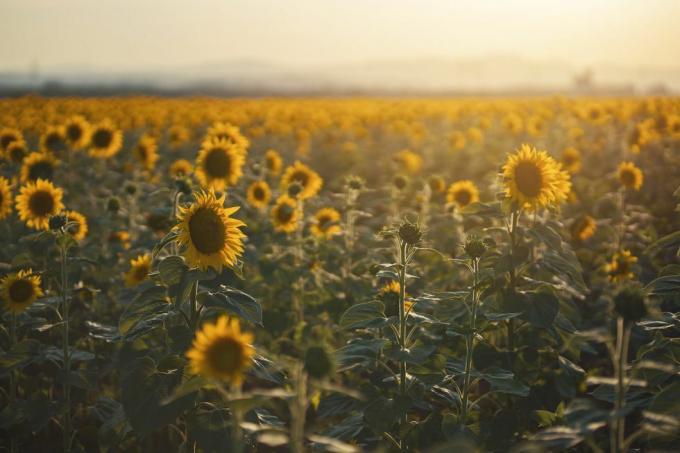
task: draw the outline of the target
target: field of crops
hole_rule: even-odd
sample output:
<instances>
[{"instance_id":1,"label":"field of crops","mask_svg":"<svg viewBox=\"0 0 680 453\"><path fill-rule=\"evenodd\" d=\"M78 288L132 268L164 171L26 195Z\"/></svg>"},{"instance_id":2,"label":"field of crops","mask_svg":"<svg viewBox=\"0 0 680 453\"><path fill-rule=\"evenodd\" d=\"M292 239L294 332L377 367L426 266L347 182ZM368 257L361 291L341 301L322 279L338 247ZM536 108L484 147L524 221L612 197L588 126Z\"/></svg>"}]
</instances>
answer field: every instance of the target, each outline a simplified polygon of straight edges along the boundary
<instances>
[{"instance_id":1,"label":"field of crops","mask_svg":"<svg viewBox=\"0 0 680 453\"><path fill-rule=\"evenodd\" d=\"M551 451L680 451L680 102L677 98L363 99L44 98L29 96L0 101L0 291L2 299L0 342L0 448L4 451L354 452Z\"/></svg>"}]
</instances>

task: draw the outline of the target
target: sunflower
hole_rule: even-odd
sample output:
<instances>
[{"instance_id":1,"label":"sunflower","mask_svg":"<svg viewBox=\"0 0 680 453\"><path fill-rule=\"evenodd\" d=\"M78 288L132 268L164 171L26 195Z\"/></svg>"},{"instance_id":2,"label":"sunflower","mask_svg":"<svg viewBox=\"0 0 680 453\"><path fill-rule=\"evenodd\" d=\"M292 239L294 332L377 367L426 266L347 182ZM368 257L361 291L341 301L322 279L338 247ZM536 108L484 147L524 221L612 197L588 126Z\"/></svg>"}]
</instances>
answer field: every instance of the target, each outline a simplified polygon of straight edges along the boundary
<instances>
[{"instance_id":1,"label":"sunflower","mask_svg":"<svg viewBox=\"0 0 680 453\"><path fill-rule=\"evenodd\" d=\"M35 275L31 269L27 269L3 277L0 283L6 308L10 312L16 314L20 313L36 301L36 300L44 295L41 285L41 279L39 275Z\"/></svg>"},{"instance_id":2,"label":"sunflower","mask_svg":"<svg viewBox=\"0 0 680 453\"><path fill-rule=\"evenodd\" d=\"M453 131L449 137L450 147L452 151L456 151L464 149L466 145L467 140L465 134L460 131Z\"/></svg>"},{"instance_id":3,"label":"sunflower","mask_svg":"<svg viewBox=\"0 0 680 453\"><path fill-rule=\"evenodd\" d=\"M418 173L422 167L423 160L420 155L410 150L403 150L394 155L394 161L398 163L404 171L411 174Z\"/></svg>"},{"instance_id":4,"label":"sunflower","mask_svg":"<svg viewBox=\"0 0 680 453\"><path fill-rule=\"evenodd\" d=\"M20 193L16 198L16 206L20 219L26 223L28 227L36 229L48 229L49 218L53 215L59 213L64 207L62 202L63 192L61 188L56 187L49 181L38 179L34 182L29 182L20 188Z\"/></svg>"},{"instance_id":5,"label":"sunflower","mask_svg":"<svg viewBox=\"0 0 680 453\"><path fill-rule=\"evenodd\" d=\"M473 182L469 180L462 180L452 183L450 186L447 193L447 202L456 205L460 210L472 203L479 201L479 190Z\"/></svg>"},{"instance_id":6,"label":"sunflower","mask_svg":"<svg viewBox=\"0 0 680 453\"><path fill-rule=\"evenodd\" d=\"M446 188L446 183L443 177L437 175L433 175L428 180L428 184L432 193L435 194L444 192Z\"/></svg>"},{"instance_id":7,"label":"sunflower","mask_svg":"<svg viewBox=\"0 0 680 453\"><path fill-rule=\"evenodd\" d=\"M393 294L399 295L400 291L400 285L399 281L395 280L391 280L391 281L382 286L379 291L379 294L384 297Z\"/></svg>"},{"instance_id":8,"label":"sunflower","mask_svg":"<svg viewBox=\"0 0 680 453\"><path fill-rule=\"evenodd\" d=\"M5 151L5 155L7 159L16 164L21 164L28 153L28 150L25 141L15 141L10 143Z\"/></svg>"},{"instance_id":9,"label":"sunflower","mask_svg":"<svg viewBox=\"0 0 680 453\"><path fill-rule=\"evenodd\" d=\"M643 183L644 178L642 170L635 165L634 163L630 162L622 162L618 168L618 177L620 182L625 188L634 190L639 191Z\"/></svg>"},{"instance_id":10,"label":"sunflower","mask_svg":"<svg viewBox=\"0 0 680 453\"><path fill-rule=\"evenodd\" d=\"M130 261L130 269L126 272L124 277L126 286L133 287L138 285L148 279L149 273L151 269L152 259L151 255L147 253L147 254L140 255Z\"/></svg>"},{"instance_id":11,"label":"sunflower","mask_svg":"<svg viewBox=\"0 0 680 453\"><path fill-rule=\"evenodd\" d=\"M152 135L145 134L140 137L139 141L133 150L133 155L138 162L143 166L145 170L150 171L154 168L159 157L158 152L158 145L156 140Z\"/></svg>"},{"instance_id":12,"label":"sunflower","mask_svg":"<svg viewBox=\"0 0 680 453\"><path fill-rule=\"evenodd\" d=\"M292 233L298 229L298 224L300 215L296 200L286 195L282 195L277 200L271 211L271 216L275 231L279 232Z\"/></svg>"},{"instance_id":13,"label":"sunflower","mask_svg":"<svg viewBox=\"0 0 680 453\"><path fill-rule=\"evenodd\" d=\"M191 131L184 126L180 124L173 124L168 130L168 138L171 148L177 148L191 139Z\"/></svg>"},{"instance_id":14,"label":"sunflower","mask_svg":"<svg viewBox=\"0 0 680 453\"><path fill-rule=\"evenodd\" d=\"M64 129L62 126L49 126L40 137L39 146L41 151L48 153L53 153L57 154L62 153L67 150L67 144Z\"/></svg>"},{"instance_id":15,"label":"sunflower","mask_svg":"<svg viewBox=\"0 0 680 453\"><path fill-rule=\"evenodd\" d=\"M238 319L222 315L214 324L208 323L203 325L201 330L197 332L191 348L186 354L190 362L190 367L193 373L198 374L207 378L226 381L234 385L240 385L243 380L243 374L251 365L255 351L251 344L254 338L252 334L241 331Z\"/></svg>"},{"instance_id":16,"label":"sunflower","mask_svg":"<svg viewBox=\"0 0 680 453\"><path fill-rule=\"evenodd\" d=\"M591 216L585 215L573 221L570 229L572 238L576 241L583 242L592 237L597 229L596 221Z\"/></svg>"},{"instance_id":17,"label":"sunflower","mask_svg":"<svg viewBox=\"0 0 680 453\"><path fill-rule=\"evenodd\" d=\"M31 152L23 161L20 178L23 183L40 179L51 181L53 178L55 169L59 162L50 152Z\"/></svg>"},{"instance_id":18,"label":"sunflower","mask_svg":"<svg viewBox=\"0 0 680 453\"><path fill-rule=\"evenodd\" d=\"M578 173L581 169L581 157L580 153L577 149L572 147L567 147L563 152L561 158L561 162L565 170L572 174Z\"/></svg>"},{"instance_id":19,"label":"sunflower","mask_svg":"<svg viewBox=\"0 0 680 453\"><path fill-rule=\"evenodd\" d=\"M306 199L314 197L320 190L323 184L323 179L312 169L299 161L297 161L292 165L287 167L281 178L281 186L284 190L291 184L295 182L299 183L302 187L302 190L299 195L299 199Z\"/></svg>"},{"instance_id":20,"label":"sunflower","mask_svg":"<svg viewBox=\"0 0 680 453\"><path fill-rule=\"evenodd\" d=\"M64 123L64 133L66 142L74 149L81 149L87 146L90 138L91 126L84 117L76 115L70 118Z\"/></svg>"},{"instance_id":21,"label":"sunflower","mask_svg":"<svg viewBox=\"0 0 680 453\"><path fill-rule=\"evenodd\" d=\"M247 201L254 207L260 209L266 208L271 198L271 191L269 185L264 181L255 181L248 186L247 193Z\"/></svg>"},{"instance_id":22,"label":"sunflower","mask_svg":"<svg viewBox=\"0 0 680 453\"><path fill-rule=\"evenodd\" d=\"M123 134L119 129L115 128L109 119L104 121L94 126L90 135L89 154L93 157L107 159L118 153L123 144Z\"/></svg>"},{"instance_id":23,"label":"sunflower","mask_svg":"<svg viewBox=\"0 0 680 453\"><path fill-rule=\"evenodd\" d=\"M624 250L614 254L610 262L605 265L605 270L608 274L610 280L614 282L620 282L634 278L633 266L637 262L637 258L628 250Z\"/></svg>"},{"instance_id":24,"label":"sunflower","mask_svg":"<svg viewBox=\"0 0 680 453\"><path fill-rule=\"evenodd\" d=\"M217 197L212 189L208 192L202 192L195 195L196 201L188 207L180 207L178 215L178 225L175 227L179 233L177 241L180 246L184 248L184 255L190 265L204 270L211 266L220 272L224 265L231 267L235 265L239 256L243 253L243 246L242 242L245 235L240 229L246 225L242 222L230 216L240 208L236 207L223 208L225 196Z\"/></svg>"},{"instance_id":25,"label":"sunflower","mask_svg":"<svg viewBox=\"0 0 680 453\"><path fill-rule=\"evenodd\" d=\"M333 208L323 208L318 210L314 216L310 229L311 233L317 237L321 238L330 239L335 235L340 234L342 230L338 223L341 217L339 212Z\"/></svg>"},{"instance_id":26,"label":"sunflower","mask_svg":"<svg viewBox=\"0 0 680 453\"><path fill-rule=\"evenodd\" d=\"M550 157L546 151L539 151L527 145L523 145L520 149L510 156L503 167L502 175L504 180L506 196L521 207L531 210L556 204L567 196L566 189L570 188L569 177L564 175L560 167L554 159Z\"/></svg>"},{"instance_id":27,"label":"sunflower","mask_svg":"<svg viewBox=\"0 0 680 453\"><path fill-rule=\"evenodd\" d=\"M71 210L65 212L64 215L66 215L68 222L76 223L68 227L67 230L76 241L83 240L86 236L89 230L87 220L85 216L80 213L76 211Z\"/></svg>"},{"instance_id":28,"label":"sunflower","mask_svg":"<svg viewBox=\"0 0 680 453\"><path fill-rule=\"evenodd\" d=\"M0 177L0 219L6 218L12 211L12 194L10 181L4 177Z\"/></svg>"},{"instance_id":29,"label":"sunflower","mask_svg":"<svg viewBox=\"0 0 680 453\"><path fill-rule=\"evenodd\" d=\"M115 231L111 232L108 238L109 243L114 244L118 244L124 249L129 249L131 244L131 240L130 235L127 231Z\"/></svg>"},{"instance_id":30,"label":"sunflower","mask_svg":"<svg viewBox=\"0 0 680 453\"><path fill-rule=\"evenodd\" d=\"M243 174L242 169L245 159L243 153L238 148L238 146L225 140L215 140L206 140L203 144L196 160L196 168L195 173L198 180L203 187L211 188L217 191L222 191L227 187L235 184Z\"/></svg>"},{"instance_id":31,"label":"sunflower","mask_svg":"<svg viewBox=\"0 0 680 453\"><path fill-rule=\"evenodd\" d=\"M174 161L171 165L169 169L169 173L172 178L179 178L185 176L187 176L191 174L193 170L193 166L188 160L184 159L179 159Z\"/></svg>"},{"instance_id":32,"label":"sunflower","mask_svg":"<svg viewBox=\"0 0 680 453\"><path fill-rule=\"evenodd\" d=\"M270 149L265 152L265 165L268 172L272 175L277 175L280 173L282 166L282 159L279 153L276 150Z\"/></svg>"},{"instance_id":33,"label":"sunflower","mask_svg":"<svg viewBox=\"0 0 680 453\"><path fill-rule=\"evenodd\" d=\"M11 128L4 128L0 130L0 149L4 152L8 149L9 145L15 142L24 142L24 138L22 132L17 129Z\"/></svg>"},{"instance_id":34,"label":"sunflower","mask_svg":"<svg viewBox=\"0 0 680 453\"><path fill-rule=\"evenodd\" d=\"M242 135L238 127L227 123L221 123L217 122L211 126L206 133L206 138L210 141L213 139L217 139L217 141L224 141L236 145L236 148L243 154L247 153L247 150L250 144L247 138Z\"/></svg>"},{"instance_id":35,"label":"sunflower","mask_svg":"<svg viewBox=\"0 0 680 453\"><path fill-rule=\"evenodd\" d=\"M401 287L399 281L392 280L384 285L379 289L379 296L385 307L385 313L388 317L393 316L399 316L399 307L398 307L400 291ZM411 312L414 302L408 298L408 294L405 294L404 307L406 313Z\"/></svg>"}]
</instances>

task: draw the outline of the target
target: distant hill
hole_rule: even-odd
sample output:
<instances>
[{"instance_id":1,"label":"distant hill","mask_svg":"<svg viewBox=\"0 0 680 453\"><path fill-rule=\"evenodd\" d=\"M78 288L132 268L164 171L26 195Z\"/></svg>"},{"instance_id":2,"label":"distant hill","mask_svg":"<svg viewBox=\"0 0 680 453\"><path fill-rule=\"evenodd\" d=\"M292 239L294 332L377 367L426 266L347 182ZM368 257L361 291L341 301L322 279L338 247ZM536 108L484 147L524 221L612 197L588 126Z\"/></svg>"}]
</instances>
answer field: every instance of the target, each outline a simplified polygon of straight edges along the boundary
<instances>
[{"instance_id":1,"label":"distant hill","mask_svg":"<svg viewBox=\"0 0 680 453\"><path fill-rule=\"evenodd\" d=\"M86 90L138 87L141 91L217 92L279 93L394 92L423 93L446 92L464 93L489 92L560 92L573 90L575 77L587 69L592 75L592 85L583 88L596 92L646 92L652 89L680 93L680 67L639 67L605 64L595 65L588 68L578 67L559 61L541 61L512 56L491 56L489 57L449 59L435 58L366 61L347 64L308 66L290 66L254 60L217 61L185 66L122 71L76 65L18 71L0 71L0 90L26 90L43 88L47 86Z\"/></svg>"}]
</instances>

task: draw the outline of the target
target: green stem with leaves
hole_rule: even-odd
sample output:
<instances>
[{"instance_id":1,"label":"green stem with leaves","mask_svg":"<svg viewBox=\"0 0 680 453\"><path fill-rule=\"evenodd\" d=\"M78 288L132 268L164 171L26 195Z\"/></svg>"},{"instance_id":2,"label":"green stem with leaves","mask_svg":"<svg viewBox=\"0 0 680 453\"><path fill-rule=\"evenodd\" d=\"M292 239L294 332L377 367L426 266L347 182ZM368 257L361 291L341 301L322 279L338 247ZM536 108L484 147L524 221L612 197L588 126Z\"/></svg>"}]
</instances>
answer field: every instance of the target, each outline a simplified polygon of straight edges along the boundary
<instances>
[{"instance_id":1,"label":"green stem with leaves","mask_svg":"<svg viewBox=\"0 0 680 453\"><path fill-rule=\"evenodd\" d=\"M305 421L308 403L307 394L307 376L302 363L297 363L295 367L295 393L290 403L291 419L291 450L295 453L304 453Z\"/></svg>"},{"instance_id":2,"label":"green stem with leaves","mask_svg":"<svg viewBox=\"0 0 680 453\"><path fill-rule=\"evenodd\" d=\"M15 403L17 396L17 375L15 370L10 371L10 405L13 405ZM10 351L17 342L17 337L16 314L11 312L10 337ZM10 445L10 451L13 453L17 451L16 437L13 431L10 435L11 436Z\"/></svg>"},{"instance_id":3,"label":"green stem with leaves","mask_svg":"<svg viewBox=\"0 0 680 453\"><path fill-rule=\"evenodd\" d=\"M407 253L407 245L404 241L399 241L399 301L398 305L399 315L399 345L402 351L406 349L406 337L407 325L405 305L406 283ZM402 397L406 397L406 385L407 375L406 362L402 359L399 364L400 368L400 385L399 390ZM405 413L403 423L405 424L407 420L407 416Z\"/></svg>"},{"instance_id":4,"label":"green stem with leaves","mask_svg":"<svg viewBox=\"0 0 680 453\"><path fill-rule=\"evenodd\" d=\"M511 213L511 225L509 229L510 241L510 266L511 268L509 272L510 284L510 295L515 293L517 282L517 277L515 265L516 241L516 231L518 226L520 211L516 210ZM509 352L514 352L515 348L515 325L513 319L509 319L507 326L507 342Z\"/></svg>"},{"instance_id":5,"label":"green stem with leaves","mask_svg":"<svg viewBox=\"0 0 680 453\"><path fill-rule=\"evenodd\" d=\"M613 361L616 383L616 391L614 407L614 413L612 417L610 429L610 446L612 453L624 453L627 449L625 439L625 416L621 412L625 405L625 397L627 388L626 377L627 360L631 331L631 326L624 321L623 317L619 316L617 320L617 330L615 352Z\"/></svg>"},{"instance_id":6,"label":"green stem with leaves","mask_svg":"<svg viewBox=\"0 0 680 453\"><path fill-rule=\"evenodd\" d=\"M468 414L468 404L470 388L472 360L474 349L474 344L476 333L476 321L478 305L478 293L477 289L478 283L479 258L472 258L473 284L471 294L472 303L470 321L468 328L469 330L466 336L466 353L462 397L460 423L463 427L466 423Z\"/></svg>"},{"instance_id":7,"label":"green stem with leaves","mask_svg":"<svg viewBox=\"0 0 680 453\"><path fill-rule=\"evenodd\" d=\"M61 289L63 329L62 328L63 356L63 391L65 402L65 411L63 425L63 448L65 452L71 452L71 447L72 430L71 409L70 359L69 342L69 312L70 306L67 291L68 291L67 264L67 246L64 241L59 241L59 245L61 261ZM62 235L69 234L62 231Z\"/></svg>"}]
</instances>

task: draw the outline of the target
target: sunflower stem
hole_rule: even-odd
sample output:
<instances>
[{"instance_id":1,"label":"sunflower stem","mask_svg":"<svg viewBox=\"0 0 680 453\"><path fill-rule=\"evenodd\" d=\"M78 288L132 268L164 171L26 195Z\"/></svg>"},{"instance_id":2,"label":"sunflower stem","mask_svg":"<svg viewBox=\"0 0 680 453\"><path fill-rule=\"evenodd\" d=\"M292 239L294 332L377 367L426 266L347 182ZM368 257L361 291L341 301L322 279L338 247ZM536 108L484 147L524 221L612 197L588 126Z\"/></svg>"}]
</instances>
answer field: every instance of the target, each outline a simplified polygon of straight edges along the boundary
<instances>
[{"instance_id":1,"label":"sunflower stem","mask_svg":"<svg viewBox=\"0 0 680 453\"><path fill-rule=\"evenodd\" d=\"M479 258L472 258L473 278L473 285L471 290L472 308L469 327L469 331L466 337L466 353L462 400L461 407L460 425L465 426L468 415L468 403L470 388L472 357L474 350L474 343L476 332L476 321L478 302L478 294L477 290L478 280Z\"/></svg>"},{"instance_id":2,"label":"sunflower stem","mask_svg":"<svg viewBox=\"0 0 680 453\"><path fill-rule=\"evenodd\" d=\"M65 241L59 241L60 254L61 258L61 287L62 307L63 329L63 370L64 374L63 379L63 390L65 402L65 410L63 426L63 448L66 453L71 451L72 426L71 419L71 396L70 373L69 328L69 309L70 309L67 291L68 286L67 277L67 246ZM67 234L64 231L60 234Z\"/></svg>"},{"instance_id":3,"label":"sunflower stem","mask_svg":"<svg viewBox=\"0 0 680 453\"><path fill-rule=\"evenodd\" d=\"M399 303L398 307L399 311L399 345L402 351L406 349L406 333L407 327L406 322L405 299L406 290L407 244L403 241L399 240L399 281L400 285L399 292ZM406 388L407 372L405 359L400 360L400 395L405 398L407 389ZM408 416L405 413L402 419L402 426L406 425Z\"/></svg>"},{"instance_id":4,"label":"sunflower stem","mask_svg":"<svg viewBox=\"0 0 680 453\"><path fill-rule=\"evenodd\" d=\"M243 435L241 427L241 424L243 416L241 409L238 404L232 404L231 407L232 416L231 429L231 441L232 447L231 451L235 453L241 453L243 450L243 444L242 439ZM232 400L237 399L241 396L241 389L240 384L232 386L231 397Z\"/></svg>"},{"instance_id":5,"label":"sunflower stem","mask_svg":"<svg viewBox=\"0 0 680 453\"><path fill-rule=\"evenodd\" d=\"M198 280L193 283L190 293L189 308L190 306L190 318L191 326L192 330L196 330L198 321L198 317L199 313L197 299L199 282Z\"/></svg>"},{"instance_id":6,"label":"sunflower stem","mask_svg":"<svg viewBox=\"0 0 680 453\"><path fill-rule=\"evenodd\" d=\"M10 407L15 403L17 394L17 378L16 371L12 370L10 373ZM11 314L10 335L10 350L13 348L17 341L16 326L16 315L13 311ZM17 446L16 437L13 430L11 434L10 445L10 451L13 453L17 451Z\"/></svg>"},{"instance_id":7,"label":"sunflower stem","mask_svg":"<svg viewBox=\"0 0 680 453\"><path fill-rule=\"evenodd\" d=\"M624 453L627 449L625 443L625 417L621 412L625 404L626 385L625 380L627 361L631 330L630 325L624 321L623 317L619 316L617 319L616 341L615 352L613 359L614 370L616 381L616 395L613 413L610 424L610 446L612 453Z\"/></svg>"},{"instance_id":8,"label":"sunflower stem","mask_svg":"<svg viewBox=\"0 0 680 453\"><path fill-rule=\"evenodd\" d=\"M519 211L514 210L511 214L511 225L509 230L510 240L510 266L511 268L509 272L510 284L510 294L514 294L516 289L517 277L515 267L516 237L516 232L519 220ZM514 352L515 348L514 335L515 337L515 327L513 319L509 319L507 327L507 343L509 352Z\"/></svg>"},{"instance_id":9,"label":"sunflower stem","mask_svg":"<svg viewBox=\"0 0 680 453\"><path fill-rule=\"evenodd\" d=\"M295 367L295 395L291 401L291 450L295 453L304 453L305 449L304 443L305 421L308 403L307 398L307 375L304 370L302 363L297 363Z\"/></svg>"}]
</instances>

